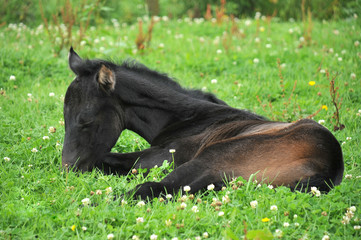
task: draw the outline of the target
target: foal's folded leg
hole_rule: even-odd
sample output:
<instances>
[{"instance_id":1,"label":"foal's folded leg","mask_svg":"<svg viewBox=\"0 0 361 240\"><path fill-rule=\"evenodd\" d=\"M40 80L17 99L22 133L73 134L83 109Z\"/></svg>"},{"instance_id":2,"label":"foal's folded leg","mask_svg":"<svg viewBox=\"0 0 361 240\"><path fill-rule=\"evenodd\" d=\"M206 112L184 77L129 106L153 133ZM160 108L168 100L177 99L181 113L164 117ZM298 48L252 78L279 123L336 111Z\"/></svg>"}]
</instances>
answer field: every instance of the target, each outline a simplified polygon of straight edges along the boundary
<instances>
[{"instance_id":1,"label":"foal's folded leg","mask_svg":"<svg viewBox=\"0 0 361 240\"><path fill-rule=\"evenodd\" d=\"M148 182L139 185L134 189L128 192L128 195L133 196L135 199L140 197L142 199L157 197L163 194L169 193L176 194L179 190L185 186L191 187L189 193L195 193L200 190L205 189L208 185L213 183L217 186L223 185L223 180L220 174L217 174L205 164L206 160L194 159L180 166L174 170L161 181L159 182Z\"/></svg>"}]
</instances>

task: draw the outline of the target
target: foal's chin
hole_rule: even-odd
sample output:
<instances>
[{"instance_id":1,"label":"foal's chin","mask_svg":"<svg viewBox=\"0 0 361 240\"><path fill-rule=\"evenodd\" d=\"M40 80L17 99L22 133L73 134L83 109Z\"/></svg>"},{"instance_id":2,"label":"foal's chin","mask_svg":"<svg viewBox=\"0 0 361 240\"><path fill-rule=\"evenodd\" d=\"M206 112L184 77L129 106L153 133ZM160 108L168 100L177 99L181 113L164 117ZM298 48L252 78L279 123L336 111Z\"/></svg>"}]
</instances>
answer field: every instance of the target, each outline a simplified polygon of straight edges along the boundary
<instances>
[{"instance_id":1,"label":"foal's chin","mask_svg":"<svg viewBox=\"0 0 361 240\"><path fill-rule=\"evenodd\" d=\"M99 153L91 153L86 155L88 156L81 156L77 155L69 154L63 153L62 158L62 167L65 169L74 171L85 172L91 171L95 168L96 168L98 164L106 155L106 153L101 154Z\"/></svg>"}]
</instances>

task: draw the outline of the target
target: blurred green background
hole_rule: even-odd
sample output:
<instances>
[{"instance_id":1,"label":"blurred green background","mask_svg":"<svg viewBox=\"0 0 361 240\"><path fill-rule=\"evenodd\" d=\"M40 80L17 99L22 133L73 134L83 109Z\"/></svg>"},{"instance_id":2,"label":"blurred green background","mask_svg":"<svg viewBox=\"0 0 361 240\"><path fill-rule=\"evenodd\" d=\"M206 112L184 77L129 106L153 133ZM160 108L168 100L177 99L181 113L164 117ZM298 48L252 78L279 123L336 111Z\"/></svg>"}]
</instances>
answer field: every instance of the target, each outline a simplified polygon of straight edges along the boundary
<instances>
[{"instance_id":1,"label":"blurred green background","mask_svg":"<svg viewBox=\"0 0 361 240\"><path fill-rule=\"evenodd\" d=\"M186 17L197 18L204 17L207 7L209 3L214 17L216 8L220 8L222 0L131 0L59 0L41 0L44 10L44 15L48 19L54 14L59 14L59 7L64 6L66 1L70 1L72 6L90 8L96 5L96 11L92 14L91 25L106 23L111 21L111 19L116 19L120 22L132 23L139 17L155 15L162 16L167 16L170 18L179 18ZM322 20L334 20L357 17L361 15L361 0L227 0L225 6L225 11L227 15L233 15L239 18L250 17L254 17L256 12L260 12L264 15L274 15L281 20L286 20L293 19L297 21L302 19L301 3L304 2L304 7L311 10L313 19ZM31 26L35 26L42 23L41 13L39 5L39 0L0 0L0 26L5 24L22 22L27 25Z\"/></svg>"}]
</instances>

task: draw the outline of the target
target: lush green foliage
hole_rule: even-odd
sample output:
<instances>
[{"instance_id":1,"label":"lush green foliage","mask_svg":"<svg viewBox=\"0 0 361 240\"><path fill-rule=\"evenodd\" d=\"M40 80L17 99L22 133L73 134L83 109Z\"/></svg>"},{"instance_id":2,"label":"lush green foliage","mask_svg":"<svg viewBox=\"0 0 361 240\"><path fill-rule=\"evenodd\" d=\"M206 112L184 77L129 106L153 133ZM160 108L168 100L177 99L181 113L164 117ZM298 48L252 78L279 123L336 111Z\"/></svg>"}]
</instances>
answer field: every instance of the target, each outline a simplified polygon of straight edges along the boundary
<instances>
[{"instance_id":1,"label":"lush green foliage","mask_svg":"<svg viewBox=\"0 0 361 240\"><path fill-rule=\"evenodd\" d=\"M301 0L227 0L225 6L226 14L238 17L253 17L256 12L259 11L270 16L276 13L279 18L285 20L292 18L302 20L301 4ZM81 4L85 5L84 12L99 1L96 12L92 18L93 24L105 21L109 22L114 18L124 22L135 22L138 17L150 14L147 5L147 0L134 0L130 1L108 0L72 0L71 3L79 9ZM361 4L360 0L344 0L340 1L328 0L304 0L304 6L307 11L308 7L313 13L313 17L319 20L327 19L340 19L352 17L354 13L361 16ZM1 0L0 19L0 24L4 22L8 23L21 22L33 26L41 23L41 13L38 0ZM159 16L168 16L176 18L188 16L191 17L203 17L209 3L212 9L213 15L215 17L216 8L220 9L221 0L189 0L185 1L169 0L159 0ZM41 0L45 14L49 19L51 15L58 13L59 7L65 5L67 0ZM80 18L85 16L78 16Z\"/></svg>"},{"instance_id":2,"label":"lush green foliage","mask_svg":"<svg viewBox=\"0 0 361 240\"><path fill-rule=\"evenodd\" d=\"M102 239L111 238L113 233L115 239L148 239L157 234L158 239L185 238L234 239L269 239L276 237L287 239L320 239L327 235L332 239L356 239L361 237L360 226L361 155L360 151L361 95L360 75L361 29L354 20L335 22L313 22L312 41L302 39L303 23L298 22L270 23L260 20L258 29L256 20L242 20L236 24L244 31L239 35L229 33L231 23L225 21L221 25L199 21L160 21L155 25L151 45L142 52L136 49L134 41L138 32L138 25L123 26L118 24L90 28L84 41L77 50L80 56L117 59L134 58L147 65L177 78L182 85L191 88L201 88L214 93L232 106L251 110L274 119L293 121L314 113L323 106L322 110L313 118L317 121L323 120L326 127L333 129L332 117L335 110L329 93L330 81L338 73L335 80L342 103L340 120L347 128L333 133L342 144L344 155L346 176L342 183L327 195L315 196L303 193L293 193L283 186L272 190L270 186L255 183L254 179L246 180L238 179L227 184L227 188L219 193L211 190L191 196L184 193L187 197L175 196L167 202L157 199L145 204L119 198L113 202L113 195L119 195L147 180L160 180L164 175L163 171L172 169L166 164L152 170L147 179L138 174L130 174L126 177L106 176L97 171L82 174L61 171L61 152L64 133L62 112L63 96L74 76L67 66L67 50L54 57L53 47L42 27L29 28L24 25L11 25L0 28L0 134L0 239ZM126 152L147 148L148 144L136 134L126 131L121 136L113 151ZM94 204L85 207L82 201L87 198ZM297 79L297 87L292 90Z\"/></svg>"}]
</instances>

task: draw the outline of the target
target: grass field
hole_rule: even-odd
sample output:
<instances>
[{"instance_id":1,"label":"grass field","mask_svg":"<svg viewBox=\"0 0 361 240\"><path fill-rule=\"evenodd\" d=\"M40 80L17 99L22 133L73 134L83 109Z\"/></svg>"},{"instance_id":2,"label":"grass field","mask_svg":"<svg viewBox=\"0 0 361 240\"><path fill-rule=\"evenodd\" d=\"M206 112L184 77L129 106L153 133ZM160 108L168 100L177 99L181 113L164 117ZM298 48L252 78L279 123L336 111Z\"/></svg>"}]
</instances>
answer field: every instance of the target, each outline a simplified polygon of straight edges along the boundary
<instances>
[{"instance_id":1,"label":"grass field","mask_svg":"<svg viewBox=\"0 0 361 240\"><path fill-rule=\"evenodd\" d=\"M151 45L142 52L137 51L134 41L138 32L138 25L119 26L111 24L89 28L83 43L75 49L81 57L119 60L133 58L152 68L169 74L185 87L202 89L213 93L233 107L248 109L271 119L293 121L318 112L312 119L321 122L333 132L342 145L345 164L345 176L343 182L327 195L320 195L292 192L284 187L275 188L240 178L227 184L227 188L219 193L211 190L194 195L174 196L166 201L159 199L146 203L122 199L112 200L114 195L121 194L143 182L164 177L163 170L169 170L167 163L154 169L146 178L131 174L127 177L107 176L97 171L82 174L62 171L61 166L61 154L64 131L62 110L65 91L74 77L67 65L67 48L54 55L53 47L44 28L29 28L19 23L0 27L0 239L223 239L361 239L361 174L360 129L361 119L361 26L353 19L336 22L314 22L310 40L303 38L303 22L272 22L249 20L241 20L237 24L242 31L240 35L230 33L231 23L225 22L220 25L205 21L185 21L160 21L154 27ZM125 130L112 151L129 152L144 149L149 146L141 137ZM333 78L338 89L338 103L342 101L339 121L346 126L343 131L333 131L335 120L333 116L335 109L330 93L330 82Z\"/></svg>"}]
</instances>

